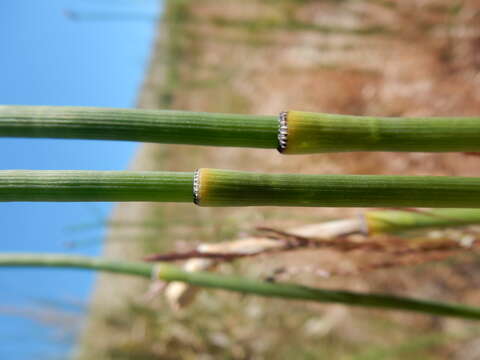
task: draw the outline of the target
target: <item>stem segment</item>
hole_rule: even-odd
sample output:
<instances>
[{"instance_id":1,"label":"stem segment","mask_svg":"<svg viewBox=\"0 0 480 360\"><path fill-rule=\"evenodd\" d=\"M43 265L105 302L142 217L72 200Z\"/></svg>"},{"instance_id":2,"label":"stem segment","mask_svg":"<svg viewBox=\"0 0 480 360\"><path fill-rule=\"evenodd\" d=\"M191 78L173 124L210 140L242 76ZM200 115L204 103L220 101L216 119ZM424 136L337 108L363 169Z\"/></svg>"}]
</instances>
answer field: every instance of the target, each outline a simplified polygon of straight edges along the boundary
<instances>
[{"instance_id":1,"label":"stem segment","mask_svg":"<svg viewBox=\"0 0 480 360\"><path fill-rule=\"evenodd\" d=\"M476 208L480 207L480 178L431 176L388 176L366 175L308 175L286 174L268 174L211 169L199 169L198 181L197 203L202 206L304 206L327 207L441 207Z\"/></svg>"},{"instance_id":2,"label":"stem segment","mask_svg":"<svg viewBox=\"0 0 480 360\"><path fill-rule=\"evenodd\" d=\"M179 144L264 148L277 148L277 138L278 122L276 116L260 116L207 113L180 111L124 109L81 107L25 106L0 106L0 137L66 138L117 140Z\"/></svg>"},{"instance_id":3,"label":"stem segment","mask_svg":"<svg viewBox=\"0 0 480 360\"><path fill-rule=\"evenodd\" d=\"M17 170L0 171L0 201L54 201L58 202L67 201L145 201L178 202L192 202L193 173L171 172L144 172L122 171L39 171Z\"/></svg>"},{"instance_id":4,"label":"stem segment","mask_svg":"<svg viewBox=\"0 0 480 360\"><path fill-rule=\"evenodd\" d=\"M480 117L440 117L418 118L395 118L314 113L297 111L288 111L285 121L287 125L287 143L279 149L284 154L297 154L331 152L364 151L410 151L433 152L467 152L480 150Z\"/></svg>"},{"instance_id":5,"label":"stem segment","mask_svg":"<svg viewBox=\"0 0 480 360\"><path fill-rule=\"evenodd\" d=\"M414 299L382 294L367 294L345 291L326 290L286 283L271 283L231 276L225 276L204 272L187 272L169 264L161 264L153 265L144 263L117 261L81 256L76 256L45 254L2 254L0 258L0 267L53 267L89 269L145 277L150 277L153 271L156 278L167 281L179 281L202 287L215 288L256 295L298 300L305 300L326 303L340 303L354 306L391 309L419 312L429 314L457 317L471 319L480 319L480 308L461 305Z\"/></svg>"}]
</instances>

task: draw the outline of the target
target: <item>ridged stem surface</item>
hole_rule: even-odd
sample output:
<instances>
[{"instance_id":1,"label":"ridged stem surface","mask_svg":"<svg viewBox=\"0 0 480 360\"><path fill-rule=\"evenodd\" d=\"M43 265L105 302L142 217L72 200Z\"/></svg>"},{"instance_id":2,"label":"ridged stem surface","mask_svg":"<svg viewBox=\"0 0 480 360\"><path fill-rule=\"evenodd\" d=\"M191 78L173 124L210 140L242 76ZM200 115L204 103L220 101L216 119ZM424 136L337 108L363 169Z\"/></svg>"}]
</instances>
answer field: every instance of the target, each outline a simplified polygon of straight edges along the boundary
<instances>
[{"instance_id":1,"label":"ridged stem surface","mask_svg":"<svg viewBox=\"0 0 480 360\"><path fill-rule=\"evenodd\" d=\"M201 145L263 148L277 148L279 125L277 116L240 115L177 111L74 107L32 106L0 106L0 137L69 138L117 140ZM414 118L358 116L287 111L287 143L282 152L286 154L356 151L376 151L471 152L480 151L480 117L420 117Z\"/></svg>"},{"instance_id":2,"label":"ridged stem surface","mask_svg":"<svg viewBox=\"0 0 480 360\"><path fill-rule=\"evenodd\" d=\"M480 178L429 176L328 175L268 174L212 169L199 169L197 203L202 206L300 206L323 207L435 207L480 208ZM194 172L149 172L119 171L1 170L0 175L0 201L137 201L160 202L193 202Z\"/></svg>"},{"instance_id":3,"label":"ridged stem surface","mask_svg":"<svg viewBox=\"0 0 480 360\"><path fill-rule=\"evenodd\" d=\"M309 175L287 174L269 174L211 169L200 169L199 176L199 189L197 202L202 206L303 206L326 207L428 207L435 208L439 207L480 208L480 178L432 176L390 176L368 175Z\"/></svg>"},{"instance_id":4,"label":"ridged stem surface","mask_svg":"<svg viewBox=\"0 0 480 360\"><path fill-rule=\"evenodd\" d=\"M289 154L296 154L330 152L367 151L405 151L428 152L471 152L480 151L480 117L429 117L407 118L395 118L314 113L297 111L288 111L287 117L288 131L287 147L282 153Z\"/></svg>"},{"instance_id":5,"label":"ridged stem surface","mask_svg":"<svg viewBox=\"0 0 480 360\"><path fill-rule=\"evenodd\" d=\"M0 254L0 267L55 267L88 269L146 277L151 277L153 271L156 278L167 281L181 281L197 286L221 289L248 294L297 300L304 300L325 303L338 303L355 306L419 312L429 314L457 317L471 319L480 319L480 308L462 305L407 298L383 294L361 293L346 291L327 290L286 283L273 283L231 276L218 275L213 273L203 272L188 272L169 264L154 264L118 261L80 256L45 254Z\"/></svg>"},{"instance_id":6,"label":"ridged stem surface","mask_svg":"<svg viewBox=\"0 0 480 360\"><path fill-rule=\"evenodd\" d=\"M237 115L180 111L125 109L82 107L26 106L0 106L0 137L66 138L117 140L179 144L264 148L277 148L277 141L278 121L276 116Z\"/></svg>"},{"instance_id":7,"label":"ridged stem surface","mask_svg":"<svg viewBox=\"0 0 480 360\"><path fill-rule=\"evenodd\" d=\"M61 202L66 201L70 202L77 201L143 201L176 202L192 202L193 173L179 172L146 172L124 171L78 171L74 170L60 171L1 170L0 175L0 201L48 201Z\"/></svg>"}]
</instances>

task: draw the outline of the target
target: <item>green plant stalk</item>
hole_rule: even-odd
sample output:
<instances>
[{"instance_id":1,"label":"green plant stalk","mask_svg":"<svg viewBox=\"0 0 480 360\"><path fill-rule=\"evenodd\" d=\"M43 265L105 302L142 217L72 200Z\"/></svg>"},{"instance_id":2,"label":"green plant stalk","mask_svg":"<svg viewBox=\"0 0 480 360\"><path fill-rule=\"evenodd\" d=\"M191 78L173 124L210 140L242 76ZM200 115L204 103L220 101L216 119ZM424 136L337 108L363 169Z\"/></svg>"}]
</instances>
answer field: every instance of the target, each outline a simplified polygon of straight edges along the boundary
<instances>
[{"instance_id":1,"label":"green plant stalk","mask_svg":"<svg viewBox=\"0 0 480 360\"><path fill-rule=\"evenodd\" d=\"M410 151L433 152L467 152L480 150L480 117L429 117L407 118L395 118L364 116L355 116L294 111L287 111L286 120L288 130L287 143L281 151L286 154L296 154L332 152L367 151Z\"/></svg>"},{"instance_id":2,"label":"green plant stalk","mask_svg":"<svg viewBox=\"0 0 480 360\"><path fill-rule=\"evenodd\" d=\"M445 316L464 317L474 319L480 319L480 308L471 307L462 305L442 303L432 301L413 299L390 295L370 293L366 294L356 292L337 290L327 290L287 283L275 283L232 276L219 275L208 272L188 272L167 264L159 264L156 269L156 277L163 280L185 282L195 286L213 288L263 296L299 300L303 300L328 303L339 303L354 306L393 309L426 313Z\"/></svg>"},{"instance_id":3,"label":"green plant stalk","mask_svg":"<svg viewBox=\"0 0 480 360\"><path fill-rule=\"evenodd\" d=\"M54 267L67 268L74 268L95 270L136 276L151 277L154 265L149 263L112 260L106 258L68 255L57 254L15 253L4 253L0 255L0 267L41 267L50 268Z\"/></svg>"},{"instance_id":4,"label":"green plant stalk","mask_svg":"<svg viewBox=\"0 0 480 360\"><path fill-rule=\"evenodd\" d=\"M169 264L158 264L154 265L146 263L119 261L80 256L45 254L0 254L0 267L55 267L89 269L145 277L153 277L166 281L181 281L197 286L228 290L248 294L296 300L304 300L325 303L338 303L355 306L419 312L428 314L457 317L471 319L480 319L480 308L462 305L407 298L383 294L362 293L346 291L326 290L293 284L264 282L256 280L230 276L219 275L206 272L188 272Z\"/></svg>"},{"instance_id":5,"label":"green plant stalk","mask_svg":"<svg viewBox=\"0 0 480 360\"><path fill-rule=\"evenodd\" d=\"M76 171L0 170L0 201L132 201L165 202L195 202L202 206L299 206L322 207L433 207L480 208L480 178L428 176L423 177L407 176L269 174L212 169L200 169L197 173L179 172L92 171Z\"/></svg>"},{"instance_id":6,"label":"green plant stalk","mask_svg":"<svg viewBox=\"0 0 480 360\"><path fill-rule=\"evenodd\" d=\"M451 151L472 152L480 151L480 117L440 117L418 118L396 118L340 115L290 111L284 113L284 119L279 122L278 116L265 116L224 114L178 111L72 107L32 106L0 106L0 137L15 137L122 140L179 144L242 147L279 149L282 153L291 154L355 151L404 151L447 152Z\"/></svg>"},{"instance_id":7,"label":"green plant stalk","mask_svg":"<svg viewBox=\"0 0 480 360\"><path fill-rule=\"evenodd\" d=\"M0 171L0 201L54 201L58 202L67 201L145 201L178 202L192 202L193 173L173 172L141 172L119 171L39 171L17 170Z\"/></svg>"},{"instance_id":8,"label":"green plant stalk","mask_svg":"<svg viewBox=\"0 0 480 360\"><path fill-rule=\"evenodd\" d=\"M35 106L0 106L0 137L15 137L85 139L122 140L163 143L262 148L277 148L277 141L278 121L276 116L263 116L241 115L162 110L151 110L75 107Z\"/></svg>"},{"instance_id":9,"label":"green plant stalk","mask_svg":"<svg viewBox=\"0 0 480 360\"><path fill-rule=\"evenodd\" d=\"M367 175L308 175L286 174L268 174L211 169L199 169L198 174L196 203L202 206L303 206L328 207L427 207L436 208L440 207L475 208L480 207L480 178L429 176L389 176Z\"/></svg>"},{"instance_id":10,"label":"green plant stalk","mask_svg":"<svg viewBox=\"0 0 480 360\"><path fill-rule=\"evenodd\" d=\"M368 233L388 233L406 231L427 228L440 228L469 225L476 224L480 224L480 210L476 209L430 209L432 210L419 211L385 210L369 211L364 214Z\"/></svg>"}]
</instances>

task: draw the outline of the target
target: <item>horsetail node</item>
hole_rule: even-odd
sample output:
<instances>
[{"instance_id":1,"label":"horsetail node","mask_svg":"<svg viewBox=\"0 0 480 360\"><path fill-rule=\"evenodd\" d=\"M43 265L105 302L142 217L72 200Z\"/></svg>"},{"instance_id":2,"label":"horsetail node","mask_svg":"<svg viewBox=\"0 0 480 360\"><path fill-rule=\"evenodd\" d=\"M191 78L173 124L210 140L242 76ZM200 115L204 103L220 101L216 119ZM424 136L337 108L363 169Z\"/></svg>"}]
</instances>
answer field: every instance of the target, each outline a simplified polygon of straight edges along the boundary
<instances>
[{"instance_id":1,"label":"horsetail node","mask_svg":"<svg viewBox=\"0 0 480 360\"><path fill-rule=\"evenodd\" d=\"M277 150L281 153L282 153L286 150L287 146L288 136L288 123L287 125L288 112L284 111L279 114L279 120L278 141L278 146Z\"/></svg>"},{"instance_id":2,"label":"horsetail node","mask_svg":"<svg viewBox=\"0 0 480 360\"><path fill-rule=\"evenodd\" d=\"M199 205L200 201L200 169L196 169L194 173L193 188L193 202L198 205Z\"/></svg>"},{"instance_id":3,"label":"horsetail node","mask_svg":"<svg viewBox=\"0 0 480 360\"><path fill-rule=\"evenodd\" d=\"M53 267L87 269L158 279L166 281L178 281L197 286L227 290L241 293L295 300L301 300L325 303L337 303L361 307L379 308L417 312L427 314L456 317L468 319L480 320L480 308L459 304L447 303L409 298L384 294L355 292L339 290L327 290L288 283L274 283L232 276L219 275L206 272L188 272L170 264L160 263L154 264L113 260L83 256L78 256L51 254L12 254L0 254L0 267Z\"/></svg>"},{"instance_id":4,"label":"horsetail node","mask_svg":"<svg viewBox=\"0 0 480 360\"><path fill-rule=\"evenodd\" d=\"M0 201L118 201L193 202L201 206L296 206L319 207L405 207L480 208L480 178L470 177L357 175L322 175L270 174L202 168L195 172L91 171L54 171L4 170L0 171Z\"/></svg>"},{"instance_id":5,"label":"horsetail node","mask_svg":"<svg viewBox=\"0 0 480 360\"><path fill-rule=\"evenodd\" d=\"M359 116L317 113L296 111L283 111L277 116L244 115L163 110L147 110L79 107L25 106L0 106L0 137L69 138L116 140L123 140L161 143L277 149L283 154L299 154L328 152L371 151L476 152L480 151L480 117L418 117L414 118Z\"/></svg>"}]
</instances>

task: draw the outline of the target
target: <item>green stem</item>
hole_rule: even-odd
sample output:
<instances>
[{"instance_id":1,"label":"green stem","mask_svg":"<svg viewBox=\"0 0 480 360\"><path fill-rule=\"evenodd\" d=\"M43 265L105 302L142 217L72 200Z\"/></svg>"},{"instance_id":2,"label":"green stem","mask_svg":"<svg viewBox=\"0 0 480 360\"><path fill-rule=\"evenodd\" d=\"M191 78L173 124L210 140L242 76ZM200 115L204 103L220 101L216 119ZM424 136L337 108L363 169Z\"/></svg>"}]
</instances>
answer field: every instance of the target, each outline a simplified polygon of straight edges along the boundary
<instances>
[{"instance_id":1,"label":"green stem","mask_svg":"<svg viewBox=\"0 0 480 360\"><path fill-rule=\"evenodd\" d=\"M0 106L0 137L16 137L84 139L121 140L180 144L264 148L277 148L277 139L278 122L276 116L261 116L220 114L179 111L143 110L77 107L26 106Z\"/></svg>"},{"instance_id":2,"label":"green stem","mask_svg":"<svg viewBox=\"0 0 480 360\"><path fill-rule=\"evenodd\" d=\"M188 202L192 202L193 173L173 172L142 172L120 171L47 171L12 170L0 171L0 201L137 201Z\"/></svg>"},{"instance_id":3,"label":"green stem","mask_svg":"<svg viewBox=\"0 0 480 360\"><path fill-rule=\"evenodd\" d=\"M480 210L474 209L430 209L432 210L420 211L385 210L371 211L365 212L365 217L369 233L387 233L405 231L424 228L437 228L457 226L461 226L480 223Z\"/></svg>"},{"instance_id":4,"label":"green stem","mask_svg":"<svg viewBox=\"0 0 480 360\"><path fill-rule=\"evenodd\" d=\"M250 294L254 294L262 296L330 303L339 303L353 306L379 308L393 309L426 313L431 314L476 319L480 319L480 308L423 300L407 298L384 294L364 293L336 290L326 290L288 283L275 283L237 277L220 275L207 272L188 272L167 264L161 264L156 267L157 277L163 280L185 282L197 286L221 289Z\"/></svg>"},{"instance_id":5,"label":"green stem","mask_svg":"<svg viewBox=\"0 0 480 360\"><path fill-rule=\"evenodd\" d=\"M281 151L286 154L294 154L328 152L367 151L410 151L433 152L474 152L480 150L480 117L429 117L407 118L395 118L364 116L356 116L289 111L286 116L286 121L288 129L287 143Z\"/></svg>"},{"instance_id":6,"label":"green stem","mask_svg":"<svg viewBox=\"0 0 480 360\"><path fill-rule=\"evenodd\" d=\"M200 169L198 175L197 203L202 206L305 206L328 207L438 207L480 208L480 178L431 176L388 176L366 175L308 175L286 174L268 174L210 169Z\"/></svg>"},{"instance_id":7,"label":"green stem","mask_svg":"<svg viewBox=\"0 0 480 360\"><path fill-rule=\"evenodd\" d=\"M426 176L326 175L269 174L209 169L200 169L194 178L194 173L180 172L91 171L74 171L0 170L0 201L120 201L191 202L195 197L195 202L202 206L299 206L322 207L436 207L480 208L480 178Z\"/></svg>"},{"instance_id":8,"label":"green stem","mask_svg":"<svg viewBox=\"0 0 480 360\"><path fill-rule=\"evenodd\" d=\"M154 265L142 262L133 262L109 260L104 258L55 254L12 253L0 254L0 267L44 267L48 268L55 267L88 269L123 274L136 276L151 277Z\"/></svg>"},{"instance_id":9,"label":"green stem","mask_svg":"<svg viewBox=\"0 0 480 360\"><path fill-rule=\"evenodd\" d=\"M346 291L326 290L286 283L274 283L242 278L233 276L226 276L205 272L188 272L169 264L160 264L154 265L146 263L117 261L81 256L77 256L46 254L1 254L0 259L0 267L55 267L89 269L151 278L153 271L156 278L167 281L181 281L197 286L221 289L248 294L254 294L262 296L298 300L304 300L325 303L338 303L355 306L411 311L437 315L457 317L471 319L480 319L480 308L462 305L407 298L383 294L368 294Z\"/></svg>"},{"instance_id":10,"label":"green stem","mask_svg":"<svg viewBox=\"0 0 480 360\"><path fill-rule=\"evenodd\" d=\"M282 119L283 127L279 127L278 116L240 115L174 111L71 107L25 106L0 106L0 137L71 138L117 140L219 146L263 148L277 148L285 154L356 151L404 151L447 152L451 151L470 152L480 151L480 117L388 118L384 117L356 116L288 111Z\"/></svg>"}]
</instances>

